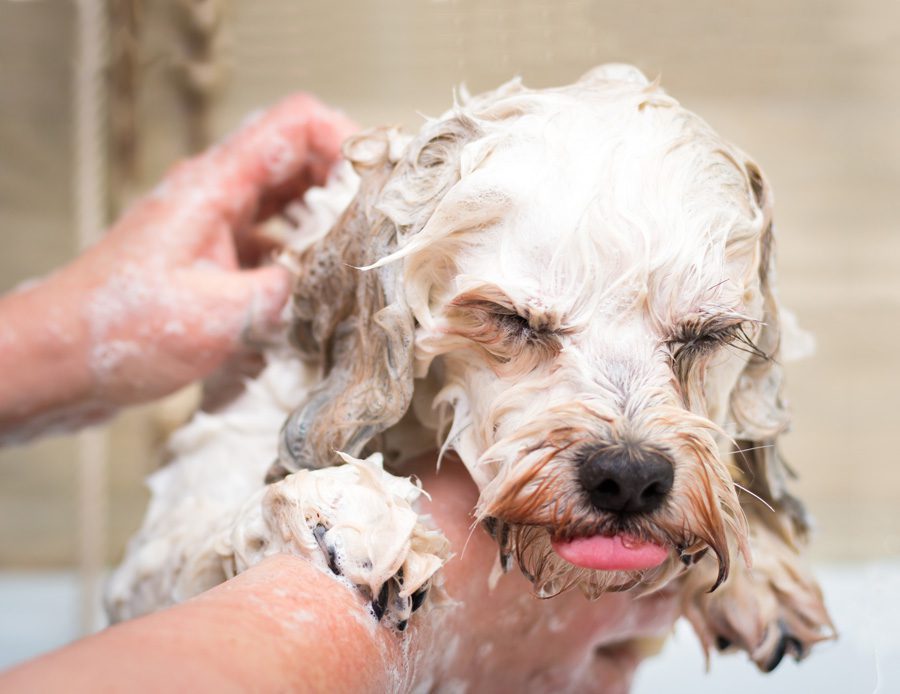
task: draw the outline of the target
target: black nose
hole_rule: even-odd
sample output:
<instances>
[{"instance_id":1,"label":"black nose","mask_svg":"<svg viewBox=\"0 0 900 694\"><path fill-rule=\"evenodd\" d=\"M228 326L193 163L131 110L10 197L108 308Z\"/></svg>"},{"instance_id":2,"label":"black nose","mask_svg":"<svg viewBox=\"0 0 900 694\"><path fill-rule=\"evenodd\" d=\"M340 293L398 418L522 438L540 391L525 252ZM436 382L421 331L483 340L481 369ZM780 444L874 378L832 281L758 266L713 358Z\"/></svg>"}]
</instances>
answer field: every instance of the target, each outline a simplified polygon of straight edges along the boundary
<instances>
[{"instance_id":1,"label":"black nose","mask_svg":"<svg viewBox=\"0 0 900 694\"><path fill-rule=\"evenodd\" d=\"M579 478L593 505L598 510L623 514L636 513L648 513L661 505L673 486L674 474L672 463L660 453L623 448L590 450L579 459Z\"/></svg>"}]
</instances>

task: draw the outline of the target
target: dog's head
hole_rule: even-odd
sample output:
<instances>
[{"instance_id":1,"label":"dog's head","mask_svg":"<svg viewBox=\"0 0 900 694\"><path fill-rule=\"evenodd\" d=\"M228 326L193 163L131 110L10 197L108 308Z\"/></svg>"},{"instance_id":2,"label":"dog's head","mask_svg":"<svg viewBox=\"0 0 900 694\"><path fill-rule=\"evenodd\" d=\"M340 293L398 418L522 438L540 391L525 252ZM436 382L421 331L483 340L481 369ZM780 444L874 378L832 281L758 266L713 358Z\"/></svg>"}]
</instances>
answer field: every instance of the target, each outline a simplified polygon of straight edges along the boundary
<instances>
[{"instance_id":1,"label":"dog's head","mask_svg":"<svg viewBox=\"0 0 900 694\"><path fill-rule=\"evenodd\" d=\"M360 191L334 229L302 258L303 272L294 300L296 345L322 360L326 378L311 400L286 423L281 456L284 466L320 467L331 463L336 449L357 456L373 437L397 423L409 408L414 390L431 393L444 443L462 458L482 491L477 513L500 543L502 558L515 557L543 595L577 584L589 594L635 586L657 587L707 552L718 560L718 586L735 555L746 551L747 530L735 483L742 480L769 503L788 503L769 473L779 470L772 442L786 426L778 361L779 321L771 268L771 194L753 161L631 67L605 65L565 88L531 91L515 81L487 95L468 99L409 139L390 129L371 131L353 139L345 151L361 176Z\"/></svg>"}]
</instances>

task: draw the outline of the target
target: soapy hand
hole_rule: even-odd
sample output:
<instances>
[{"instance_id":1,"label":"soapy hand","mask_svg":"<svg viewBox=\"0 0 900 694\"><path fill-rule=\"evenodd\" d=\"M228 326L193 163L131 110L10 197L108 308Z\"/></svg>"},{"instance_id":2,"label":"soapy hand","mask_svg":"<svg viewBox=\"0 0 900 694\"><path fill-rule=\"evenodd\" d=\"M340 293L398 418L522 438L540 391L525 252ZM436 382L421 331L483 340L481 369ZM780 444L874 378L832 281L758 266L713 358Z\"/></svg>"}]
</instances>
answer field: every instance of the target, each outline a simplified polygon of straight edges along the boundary
<instances>
[{"instance_id":1,"label":"soapy hand","mask_svg":"<svg viewBox=\"0 0 900 694\"><path fill-rule=\"evenodd\" d=\"M37 429L68 429L100 418L119 407L160 397L211 373L276 322L290 291L288 272L274 264L259 264L273 255L256 234L257 226L312 185L322 183L340 154L341 142L355 129L351 121L309 96L294 95L266 112L248 119L236 133L200 156L176 165L156 188L133 205L95 246L50 277L0 299L0 351L10 369L0 388L0 429L18 428L10 440L30 439Z\"/></svg>"},{"instance_id":2,"label":"soapy hand","mask_svg":"<svg viewBox=\"0 0 900 694\"><path fill-rule=\"evenodd\" d=\"M322 183L340 151L341 141L353 131L350 122L306 95L292 97L242 127L239 132L201 156L176 166L158 187L129 210L98 245L79 258L69 270L86 291L83 309L90 348L89 365L104 398L123 405L164 395L211 372L242 346L242 339L275 323L289 293L289 274L276 264L240 269L258 261L260 245L254 235L255 225L312 184Z\"/></svg>"}]
</instances>

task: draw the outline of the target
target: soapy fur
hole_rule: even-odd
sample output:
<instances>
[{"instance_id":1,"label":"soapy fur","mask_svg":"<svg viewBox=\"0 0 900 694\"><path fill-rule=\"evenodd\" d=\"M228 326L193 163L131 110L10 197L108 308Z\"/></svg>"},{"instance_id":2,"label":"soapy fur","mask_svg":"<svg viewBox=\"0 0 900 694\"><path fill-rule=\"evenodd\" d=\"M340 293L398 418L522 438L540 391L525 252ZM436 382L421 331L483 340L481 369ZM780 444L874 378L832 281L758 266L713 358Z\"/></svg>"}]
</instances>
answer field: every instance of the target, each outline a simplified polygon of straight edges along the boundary
<instances>
[{"instance_id":1,"label":"soapy fur","mask_svg":"<svg viewBox=\"0 0 900 694\"><path fill-rule=\"evenodd\" d=\"M313 557L318 549L309 541L318 512L340 527L346 510L329 517L332 483L358 485L341 460L383 451L394 466L430 440L460 457L482 492L476 514L499 544L499 570L517 564L544 598L576 586L590 598L614 589L644 594L677 584L704 646L741 647L765 670L787 653L799 658L833 631L820 596L800 557L808 527L801 504L787 491L787 472L774 444L788 426L779 356L783 337L774 277L772 193L757 164L632 67L609 64L563 88L531 91L516 80L484 95L464 99L413 137L381 128L352 138L344 151L361 179L346 205L332 203L354 183L346 170L322 197L333 202L297 211L308 230L283 230L286 264L299 274L290 314L292 346L267 355L269 366L243 397L205 425L203 413L173 440L176 472L158 472L149 518L117 577L114 605L121 617L198 591L255 561L277 527L296 528L296 538L281 548ZM675 485L661 509L626 522L591 507L577 479L578 454L587 447L625 442L663 451L675 468ZM550 540L619 531L670 548L669 559L657 568L638 571L594 571L571 566L552 552ZM432 580L448 550L405 511L390 531L410 544L379 562L379 575L352 579L369 592L396 579L396 566L422 563L418 580ZM415 495L408 489L383 493L387 508ZM185 443L205 426L212 427L196 449ZM263 524L277 509L294 508L277 524ZM388 474L353 463L357 475ZM369 550L345 543L353 557L369 556ZM408 537L430 537L422 549ZM216 548L205 541L215 528Z\"/></svg>"}]
</instances>

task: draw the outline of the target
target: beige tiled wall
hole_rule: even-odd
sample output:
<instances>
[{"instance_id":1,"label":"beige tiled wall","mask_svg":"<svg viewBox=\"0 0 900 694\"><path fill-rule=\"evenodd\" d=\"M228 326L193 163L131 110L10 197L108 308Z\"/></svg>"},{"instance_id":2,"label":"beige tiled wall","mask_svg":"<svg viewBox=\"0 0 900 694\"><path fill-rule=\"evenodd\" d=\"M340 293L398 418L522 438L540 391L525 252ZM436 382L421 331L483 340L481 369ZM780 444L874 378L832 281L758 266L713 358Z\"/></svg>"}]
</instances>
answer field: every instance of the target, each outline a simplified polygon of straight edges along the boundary
<instances>
[{"instance_id":1,"label":"beige tiled wall","mask_svg":"<svg viewBox=\"0 0 900 694\"><path fill-rule=\"evenodd\" d=\"M900 366L896 345L900 339L900 133L900 5L892 0L805 0L749 3L663 2L472 0L314 3L232 0L228 23L229 87L216 113L215 131L232 129L244 113L295 89L307 89L338 105L362 123L419 123L417 112L437 113L449 105L452 87L464 80L473 91L491 87L518 73L535 87L570 81L592 65L609 60L634 62L722 132L754 155L776 187L781 295L818 339L817 356L787 368L796 428L783 445L800 478L798 487L819 520L818 557L845 559L900 553L900 468L894 446ZM71 5L39 1L0 4L0 47L26 79L13 81L0 70L0 229L11 253L0 254L0 288L60 263L73 249L67 223L68 129L51 111L66 108L65 58L70 54ZM0 562L42 564L72 561L71 447L63 440L0 453ZM139 518L141 494L137 481L154 462L148 449L155 435L151 416L139 412L116 428L113 522L115 548ZM172 130L173 97L159 60L148 60L146 92L157 96L144 99L144 171L147 184L182 147ZM164 3L151 3L153 57L167 54Z\"/></svg>"}]
</instances>

